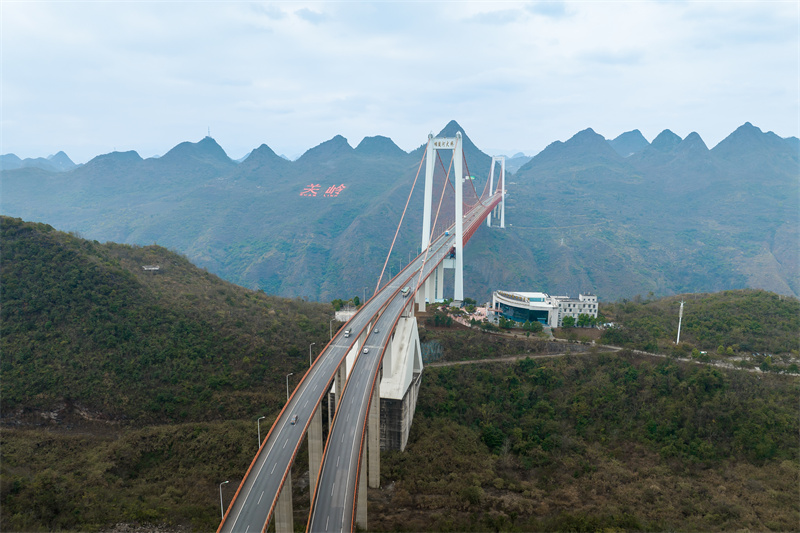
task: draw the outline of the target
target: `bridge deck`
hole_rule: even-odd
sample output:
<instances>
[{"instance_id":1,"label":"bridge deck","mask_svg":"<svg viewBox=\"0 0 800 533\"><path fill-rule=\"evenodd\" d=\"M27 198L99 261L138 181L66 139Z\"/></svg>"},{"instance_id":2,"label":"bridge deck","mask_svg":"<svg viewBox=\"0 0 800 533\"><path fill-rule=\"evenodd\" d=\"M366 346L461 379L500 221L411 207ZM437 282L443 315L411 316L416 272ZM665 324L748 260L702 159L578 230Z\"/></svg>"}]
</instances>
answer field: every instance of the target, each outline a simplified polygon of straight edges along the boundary
<instances>
[{"instance_id":1,"label":"bridge deck","mask_svg":"<svg viewBox=\"0 0 800 533\"><path fill-rule=\"evenodd\" d=\"M377 327L382 333L379 339L367 339L371 357L360 364L357 359L342 395L346 395L352 381L354 386L353 399L361 391L363 401L369 402L369 396L363 389L371 390L388 337L407 300L398 293L401 288L408 285L415 291L421 268L423 281L431 274L453 246L455 236L452 232L435 240L426 260L424 251L367 302L346 325L353 331L351 337L345 339L342 329L326 346L303 377L274 423L235 494L217 531L251 533L265 530L274 511L276 503L315 410L329 389L336 371L369 324L377 319L382 325ZM353 464L352 454L355 446L359 457L367 413L367 409L362 405L353 414L348 407L344 411L360 420L348 431L341 429L333 436L340 414L338 407L325 452L327 457L332 437L343 443L351 438L347 474L327 474L326 479L347 479L344 499L327 505L341 505L341 515L331 510L339 527L349 531L352 521L358 460ZM471 236L490 212L500 201L500 195L496 194L465 216L465 237ZM318 493L337 492L335 480L332 487L317 489ZM311 520L322 508L322 503L315 500ZM355 369L359 368L357 385L353 378ZM338 452L343 459L346 448L345 444ZM323 467L317 485L321 486L322 476L326 473ZM290 421L297 414L298 420L293 426ZM324 524L321 528L312 527L312 531L325 530ZM323 466L329 462L323 457Z\"/></svg>"}]
</instances>

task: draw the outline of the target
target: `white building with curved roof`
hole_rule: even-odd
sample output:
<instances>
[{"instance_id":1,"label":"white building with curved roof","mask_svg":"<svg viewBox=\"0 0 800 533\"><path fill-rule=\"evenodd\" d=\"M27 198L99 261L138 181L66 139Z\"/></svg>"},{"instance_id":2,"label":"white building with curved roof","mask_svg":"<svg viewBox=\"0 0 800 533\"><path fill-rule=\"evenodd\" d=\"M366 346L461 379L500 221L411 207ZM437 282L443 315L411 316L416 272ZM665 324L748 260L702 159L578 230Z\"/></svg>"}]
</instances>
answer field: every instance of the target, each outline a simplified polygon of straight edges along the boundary
<instances>
[{"instance_id":1,"label":"white building with curved roof","mask_svg":"<svg viewBox=\"0 0 800 533\"><path fill-rule=\"evenodd\" d=\"M577 299L566 296L553 296L540 292L515 292L498 290L493 292L492 307L496 314L517 322L537 321L550 327L560 327L565 316L572 316L577 323L579 315L584 314L596 318L598 311L597 297L591 293L579 294Z\"/></svg>"}]
</instances>

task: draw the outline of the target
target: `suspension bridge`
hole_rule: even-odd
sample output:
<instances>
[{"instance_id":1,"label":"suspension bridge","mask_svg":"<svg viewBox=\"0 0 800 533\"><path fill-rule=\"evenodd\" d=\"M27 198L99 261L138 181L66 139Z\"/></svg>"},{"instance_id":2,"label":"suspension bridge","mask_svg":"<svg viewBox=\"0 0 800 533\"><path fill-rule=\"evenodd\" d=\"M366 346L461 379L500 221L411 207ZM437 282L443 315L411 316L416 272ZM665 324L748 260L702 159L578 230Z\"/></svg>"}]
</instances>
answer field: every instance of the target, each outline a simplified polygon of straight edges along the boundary
<instances>
[{"instance_id":1,"label":"suspension bridge","mask_svg":"<svg viewBox=\"0 0 800 533\"><path fill-rule=\"evenodd\" d=\"M430 136L374 294L328 343L299 382L267 434L223 516L218 532L263 533L273 521L276 533L294 532L291 470L303 441L307 436L311 507L306 528L313 532L344 532L367 527L367 488L380 486L380 448L405 449L423 369L415 312L425 312L427 302L443 300L445 269L454 269L453 301L463 301L463 247L484 221L491 227L493 214L499 218L499 227L505 227L505 158L494 157L482 192L478 194L464 158L462 136L458 132L455 137L437 138ZM392 279L384 281L384 273L424 163L425 167L423 223L420 254ZM328 401L328 435L323 449L322 402Z\"/></svg>"}]
</instances>

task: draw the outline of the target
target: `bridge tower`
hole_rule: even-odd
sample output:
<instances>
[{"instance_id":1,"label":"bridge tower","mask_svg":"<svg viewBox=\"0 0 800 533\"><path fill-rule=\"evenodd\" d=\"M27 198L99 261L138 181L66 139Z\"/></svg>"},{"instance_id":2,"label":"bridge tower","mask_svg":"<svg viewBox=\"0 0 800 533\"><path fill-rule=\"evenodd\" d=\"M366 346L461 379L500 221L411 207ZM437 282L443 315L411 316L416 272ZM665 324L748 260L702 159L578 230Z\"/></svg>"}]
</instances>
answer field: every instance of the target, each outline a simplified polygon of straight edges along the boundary
<instances>
[{"instance_id":1,"label":"bridge tower","mask_svg":"<svg viewBox=\"0 0 800 533\"><path fill-rule=\"evenodd\" d=\"M493 191L494 185L494 173L496 164L500 163L500 175L498 178L499 185L500 183L502 199L499 207L500 221L500 228L505 228L505 194L506 190L505 183L505 156L493 156L489 178L489 192ZM492 213L490 212L487 217L487 226L491 227Z\"/></svg>"},{"instance_id":2,"label":"bridge tower","mask_svg":"<svg viewBox=\"0 0 800 533\"><path fill-rule=\"evenodd\" d=\"M423 253L430 246L434 165L437 150L453 150L454 183L455 195L455 215L454 242L455 256L454 260L447 259L436 270L435 274L427 279L423 288L417 292L417 301L420 311L424 312L426 296L431 301L443 298L443 268L451 268L455 270L454 291L454 301L463 301L463 252L464 248L463 213L463 145L461 132L457 132L455 138L435 138L429 133L426 155L423 222L421 246ZM490 194L494 189L495 164L500 164L500 174L497 179L501 189L501 202L497 209L500 220L500 228L505 228L505 156L493 156L489 178L489 188ZM487 217L487 225L491 227L491 212Z\"/></svg>"},{"instance_id":3,"label":"bridge tower","mask_svg":"<svg viewBox=\"0 0 800 533\"><path fill-rule=\"evenodd\" d=\"M455 266L454 300L463 302L463 249L464 245L463 228L463 145L461 132L457 132L455 138L434 138L429 133L429 141L427 145L425 185L422 237L422 253L430 246L432 197L436 152L440 150L453 150L455 202ZM418 292L418 302L421 312L425 307L425 296L433 296L433 288L434 278L432 277L426 281L424 290ZM441 279L442 275L437 269L436 280ZM438 289L437 293L441 291L441 282Z\"/></svg>"}]
</instances>

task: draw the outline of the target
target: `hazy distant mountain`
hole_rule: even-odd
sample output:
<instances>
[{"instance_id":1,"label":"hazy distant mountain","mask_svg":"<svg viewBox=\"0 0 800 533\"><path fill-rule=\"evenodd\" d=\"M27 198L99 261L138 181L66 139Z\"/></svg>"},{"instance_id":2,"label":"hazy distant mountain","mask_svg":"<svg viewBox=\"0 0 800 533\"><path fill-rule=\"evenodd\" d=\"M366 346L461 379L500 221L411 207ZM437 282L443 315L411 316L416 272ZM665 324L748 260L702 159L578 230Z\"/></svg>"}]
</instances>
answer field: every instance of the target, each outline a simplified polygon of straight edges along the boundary
<instances>
[{"instance_id":1,"label":"hazy distant mountain","mask_svg":"<svg viewBox=\"0 0 800 533\"><path fill-rule=\"evenodd\" d=\"M365 137L355 149L356 153L370 156L387 157L406 157L407 153L397 146L390 138L382 136L375 136L373 137Z\"/></svg>"},{"instance_id":2,"label":"hazy distant mountain","mask_svg":"<svg viewBox=\"0 0 800 533\"><path fill-rule=\"evenodd\" d=\"M653 141L650 146L654 149L663 152L669 152L679 145L682 140L678 135L667 129L659 134Z\"/></svg>"},{"instance_id":3,"label":"hazy distant mountain","mask_svg":"<svg viewBox=\"0 0 800 533\"><path fill-rule=\"evenodd\" d=\"M71 170L77 166L62 150L57 153L46 157L20 159L16 154L7 154L0 156L0 170L9 170L32 167L55 172L61 172Z\"/></svg>"},{"instance_id":4,"label":"hazy distant mountain","mask_svg":"<svg viewBox=\"0 0 800 533\"><path fill-rule=\"evenodd\" d=\"M525 164L532 159L532 156L527 156L523 153L520 152L515 154L509 158L506 158L506 168L508 172L514 173L521 167Z\"/></svg>"},{"instance_id":5,"label":"hazy distant mountain","mask_svg":"<svg viewBox=\"0 0 800 533\"><path fill-rule=\"evenodd\" d=\"M19 157L12 153L5 154L0 157L0 169L5 170L11 170L23 167L22 166L22 161Z\"/></svg>"},{"instance_id":6,"label":"hazy distant mountain","mask_svg":"<svg viewBox=\"0 0 800 533\"><path fill-rule=\"evenodd\" d=\"M696 132L683 139L666 129L651 144L628 158L615 160L601 150L592 148L591 138L582 132L566 143L551 145L515 175L518 190L511 193L514 200L507 218L518 229L520 241L503 243L507 262L530 265L531 283L570 293L586 288L616 297L649 292L664 294L754 286L785 294L800 294L798 255L798 207L797 154L791 150L789 142L745 125L710 152ZM737 158L745 158L748 163L729 164Z\"/></svg>"},{"instance_id":7,"label":"hazy distant mountain","mask_svg":"<svg viewBox=\"0 0 800 533\"><path fill-rule=\"evenodd\" d=\"M608 141L612 148L619 154L624 157L627 157L646 148L649 144L648 142L638 129L637 129L624 133L612 140Z\"/></svg>"},{"instance_id":8,"label":"hazy distant mountain","mask_svg":"<svg viewBox=\"0 0 800 533\"><path fill-rule=\"evenodd\" d=\"M696 132L683 139L666 129L649 144L635 130L610 141L588 128L564 142L556 141L522 165L509 180L505 230L481 228L465 251L465 289L473 298L486 299L494 289L540 290L554 294L574 294L588 290L607 300L647 293L664 294L756 287L784 294L800 295L798 239L798 139L783 139L746 123L710 151ZM343 136L334 136L290 162L263 144L237 165L212 138L178 145L160 158L143 159L134 152L106 154L63 174L30 167L3 171L3 214L44 222L91 239L140 244L157 243L183 253L195 263L236 283L278 295L327 300L373 290L424 150L424 145L407 154L386 136L367 137L353 148ZM395 274L420 244L422 180L419 182L388 268ZM492 158L479 150L454 120L438 134L448 137L462 130L469 173L476 177L475 189L482 190ZM626 158L621 154L632 147L641 147Z\"/></svg>"},{"instance_id":9,"label":"hazy distant mountain","mask_svg":"<svg viewBox=\"0 0 800 533\"><path fill-rule=\"evenodd\" d=\"M518 174L522 173L533 166L561 165L564 161L568 160L575 164L585 164L596 165L601 162L606 164L617 165L622 164L623 158L613 150L607 141L592 129L588 128L576 134L566 142L556 141L550 144L541 152L520 168Z\"/></svg>"}]
</instances>

